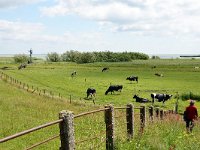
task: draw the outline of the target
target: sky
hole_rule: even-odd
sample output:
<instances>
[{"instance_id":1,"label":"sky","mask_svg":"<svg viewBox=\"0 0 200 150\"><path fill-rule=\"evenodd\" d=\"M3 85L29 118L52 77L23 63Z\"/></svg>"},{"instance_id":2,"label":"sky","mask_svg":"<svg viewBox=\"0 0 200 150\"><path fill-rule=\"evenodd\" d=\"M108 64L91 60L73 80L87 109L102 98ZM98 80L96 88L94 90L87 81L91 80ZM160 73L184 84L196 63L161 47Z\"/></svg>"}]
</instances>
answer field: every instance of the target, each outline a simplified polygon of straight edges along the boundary
<instances>
[{"instance_id":1,"label":"sky","mask_svg":"<svg viewBox=\"0 0 200 150\"><path fill-rule=\"evenodd\" d=\"M200 54L200 0L0 0L0 54L26 54L31 48L34 54L45 54L53 52L62 53L71 50L77 50L81 52L104 51L125 52L123 51L134 52L139 52L147 54Z\"/></svg>"}]
</instances>

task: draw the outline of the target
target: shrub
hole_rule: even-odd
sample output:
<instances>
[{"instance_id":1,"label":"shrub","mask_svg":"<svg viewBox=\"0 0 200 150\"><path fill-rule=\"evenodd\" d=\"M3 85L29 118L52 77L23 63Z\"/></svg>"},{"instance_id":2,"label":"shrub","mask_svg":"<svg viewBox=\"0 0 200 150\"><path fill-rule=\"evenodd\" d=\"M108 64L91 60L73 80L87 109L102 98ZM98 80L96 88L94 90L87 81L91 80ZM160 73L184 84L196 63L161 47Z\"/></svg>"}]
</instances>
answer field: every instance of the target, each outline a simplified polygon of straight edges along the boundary
<instances>
[{"instance_id":1,"label":"shrub","mask_svg":"<svg viewBox=\"0 0 200 150\"><path fill-rule=\"evenodd\" d=\"M80 57L81 53L77 51L71 50L69 51L67 51L61 55L61 57L62 61L67 62L77 62Z\"/></svg>"},{"instance_id":2,"label":"shrub","mask_svg":"<svg viewBox=\"0 0 200 150\"><path fill-rule=\"evenodd\" d=\"M195 100L200 101L200 95L192 93L193 92L188 92L190 93L183 93L181 96L182 100L186 100L191 99Z\"/></svg>"},{"instance_id":3,"label":"shrub","mask_svg":"<svg viewBox=\"0 0 200 150\"><path fill-rule=\"evenodd\" d=\"M48 53L47 57L47 61L54 62L56 62L60 61L60 57L58 53L54 52L52 53Z\"/></svg>"},{"instance_id":4,"label":"shrub","mask_svg":"<svg viewBox=\"0 0 200 150\"><path fill-rule=\"evenodd\" d=\"M23 63L28 62L29 59L27 55L23 54L17 54L19 55L15 55L14 58L15 63Z\"/></svg>"},{"instance_id":5,"label":"shrub","mask_svg":"<svg viewBox=\"0 0 200 150\"><path fill-rule=\"evenodd\" d=\"M151 58L152 59L160 59L160 57L158 56L153 55Z\"/></svg>"}]
</instances>

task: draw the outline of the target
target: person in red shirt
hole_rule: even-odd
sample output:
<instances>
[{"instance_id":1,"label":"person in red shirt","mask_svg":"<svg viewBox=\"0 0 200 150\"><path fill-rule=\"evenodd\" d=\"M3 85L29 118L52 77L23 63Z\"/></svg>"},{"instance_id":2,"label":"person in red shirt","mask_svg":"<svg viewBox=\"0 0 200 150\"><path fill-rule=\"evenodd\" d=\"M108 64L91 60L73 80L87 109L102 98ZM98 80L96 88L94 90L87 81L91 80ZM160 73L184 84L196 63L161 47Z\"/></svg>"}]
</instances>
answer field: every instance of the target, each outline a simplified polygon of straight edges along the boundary
<instances>
[{"instance_id":1,"label":"person in red shirt","mask_svg":"<svg viewBox=\"0 0 200 150\"><path fill-rule=\"evenodd\" d=\"M187 108L186 106L185 115L186 128L188 133L191 132L192 132L192 130L194 126L194 120L196 120L198 116L197 108L194 106L195 101L193 99L192 101L191 99L190 104Z\"/></svg>"}]
</instances>

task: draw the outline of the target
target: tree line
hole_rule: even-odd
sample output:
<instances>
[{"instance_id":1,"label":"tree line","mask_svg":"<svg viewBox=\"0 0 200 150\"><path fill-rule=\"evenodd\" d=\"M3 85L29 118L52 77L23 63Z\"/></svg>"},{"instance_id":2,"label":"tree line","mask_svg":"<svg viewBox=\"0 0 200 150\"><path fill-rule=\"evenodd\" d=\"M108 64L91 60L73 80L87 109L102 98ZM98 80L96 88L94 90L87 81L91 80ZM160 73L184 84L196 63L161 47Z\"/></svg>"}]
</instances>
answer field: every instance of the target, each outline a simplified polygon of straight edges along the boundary
<instances>
[{"instance_id":1,"label":"tree line","mask_svg":"<svg viewBox=\"0 0 200 150\"><path fill-rule=\"evenodd\" d=\"M57 62L61 61L66 62L85 63L102 62L126 62L134 60L139 60L137 59L145 60L149 59L149 56L147 54L136 52L112 52L108 51L96 52L82 52L71 50L69 51L67 51L60 55L59 54L55 52L49 53L47 55L47 61L53 62Z\"/></svg>"}]
</instances>

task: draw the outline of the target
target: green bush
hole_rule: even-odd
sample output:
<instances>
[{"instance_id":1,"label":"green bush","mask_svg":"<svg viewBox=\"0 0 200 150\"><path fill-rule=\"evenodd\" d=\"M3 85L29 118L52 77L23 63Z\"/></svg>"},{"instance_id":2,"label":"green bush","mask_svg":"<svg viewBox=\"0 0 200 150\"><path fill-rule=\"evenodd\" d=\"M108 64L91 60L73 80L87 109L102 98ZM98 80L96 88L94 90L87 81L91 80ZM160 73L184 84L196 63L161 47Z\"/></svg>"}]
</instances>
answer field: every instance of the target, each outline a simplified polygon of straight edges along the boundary
<instances>
[{"instance_id":1,"label":"green bush","mask_svg":"<svg viewBox=\"0 0 200 150\"><path fill-rule=\"evenodd\" d=\"M192 93L193 92L188 92L190 93L183 93L181 96L182 100L187 100L191 99L195 100L200 101L200 95Z\"/></svg>"},{"instance_id":2,"label":"green bush","mask_svg":"<svg viewBox=\"0 0 200 150\"><path fill-rule=\"evenodd\" d=\"M152 59L160 59L160 57L158 56L153 55L151 58Z\"/></svg>"},{"instance_id":3,"label":"green bush","mask_svg":"<svg viewBox=\"0 0 200 150\"><path fill-rule=\"evenodd\" d=\"M15 55L14 58L15 63L23 63L28 62L29 59L27 55L23 54L17 54L19 55Z\"/></svg>"},{"instance_id":4,"label":"green bush","mask_svg":"<svg viewBox=\"0 0 200 150\"><path fill-rule=\"evenodd\" d=\"M54 62L59 62L60 61L60 57L58 53L54 52L52 53L48 53L47 56L47 61Z\"/></svg>"},{"instance_id":5,"label":"green bush","mask_svg":"<svg viewBox=\"0 0 200 150\"><path fill-rule=\"evenodd\" d=\"M145 54L136 52L113 52L109 51L99 52L82 52L82 53L77 51L71 50L69 51L67 51L61 55L61 57L62 61L69 62L84 63L101 62L129 62L133 60L140 60L138 59L144 60L148 60L149 58L149 56Z\"/></svg>"}]
</instances>

